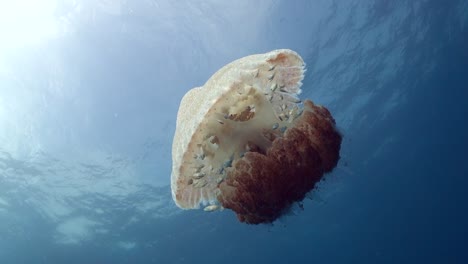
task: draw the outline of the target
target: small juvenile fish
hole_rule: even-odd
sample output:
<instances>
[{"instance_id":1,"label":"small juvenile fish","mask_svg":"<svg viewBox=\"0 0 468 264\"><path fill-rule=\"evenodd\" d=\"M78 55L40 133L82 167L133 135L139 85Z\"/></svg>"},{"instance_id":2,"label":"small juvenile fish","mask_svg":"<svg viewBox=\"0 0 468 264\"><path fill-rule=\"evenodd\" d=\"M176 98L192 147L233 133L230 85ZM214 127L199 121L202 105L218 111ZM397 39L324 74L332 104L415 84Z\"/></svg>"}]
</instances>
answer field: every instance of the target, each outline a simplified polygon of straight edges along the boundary
<instances>
[{"instance_id":1,"label":"small juvenile fish","mask_svg":"<svg viewBox=\"0 0 468 264\"><path fill-rule=\"evenodd\" d=\"M195 174L194 172L193 178L198 179L199 179L205 176L205 173L201 172L196 172Z\"/></svg>"},{"instance_id":2,"label":"small juvenile fish","mask_svg":"<svg viewBox=\"0 0 468 264\"><path fill-rule=\"evenodd\" d=\"M205 207L204 210L204 211L209 212L211 212L219 209L219 206L217 205L209 205Z\"/></svg>"}]
</instances>

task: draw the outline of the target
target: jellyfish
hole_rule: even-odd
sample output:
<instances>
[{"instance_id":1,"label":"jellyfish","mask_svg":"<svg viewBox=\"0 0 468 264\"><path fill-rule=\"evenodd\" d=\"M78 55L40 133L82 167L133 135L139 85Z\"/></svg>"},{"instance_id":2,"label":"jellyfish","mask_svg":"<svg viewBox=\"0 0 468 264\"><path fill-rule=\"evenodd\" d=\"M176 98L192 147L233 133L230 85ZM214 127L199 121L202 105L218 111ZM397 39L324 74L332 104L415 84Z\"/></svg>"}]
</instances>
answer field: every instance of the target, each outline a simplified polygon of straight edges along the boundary
<instances>
[{"instance_id":1,"label":"jellyfish","mask_svg":"<svg viewBox=\"0 0 468 264\"><path fill-rule=\"evenodd\" d=\"M233 209L240 221L250 224L271 223L288 211L292 204L302 201L323 177L337 165L342 138L335 125L335 120L326 108L315 104L311 100L300 101L299 96L305 71L305 64L300 56L292 50L282 49L262 54L251 55L237 60L225 66L215 73L203 86L189 90L182 100L177 116L176 128L172 149L172 159L171 190L174 201L181 209L196 209L203 205L205 211L209 212L222 208Z\"/></svg>"}]
</instances>

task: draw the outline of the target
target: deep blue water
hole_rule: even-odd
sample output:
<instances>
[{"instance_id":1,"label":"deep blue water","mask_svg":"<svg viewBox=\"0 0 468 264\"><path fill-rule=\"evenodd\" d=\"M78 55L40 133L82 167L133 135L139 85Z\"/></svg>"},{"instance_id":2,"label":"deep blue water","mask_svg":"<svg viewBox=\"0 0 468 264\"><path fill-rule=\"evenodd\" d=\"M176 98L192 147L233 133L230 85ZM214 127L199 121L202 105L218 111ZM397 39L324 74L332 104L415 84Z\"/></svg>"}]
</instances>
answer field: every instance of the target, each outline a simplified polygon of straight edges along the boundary
<instances>
[{"instance_id":1,"label":"deep blue water","mask_svg":"<svg viewBox=\"0 0 468 264\"><path fill-rule=\"evenodd\" d=\"M272 1L225 3L214 1L179 2L139 1L117 4L60 2L54 15L70 28L46 41L19 49L9 49L0 62L0 203L0 263L465 263L468 256L468 201L466 190L468 181L468 1L416 1ZM172 202L169 185L171 160L170 153L178 103L187 89L202 85L216 70L232 60L249 54L265 52L277 48L292 48L302 55L308 67L301 97L329 107L344 137L339 165L304 203L304 210L294 207L290 214L269 225L241 225L231 211L206 213L201 210L181 211Z\"/></svg>"}]
</instances>

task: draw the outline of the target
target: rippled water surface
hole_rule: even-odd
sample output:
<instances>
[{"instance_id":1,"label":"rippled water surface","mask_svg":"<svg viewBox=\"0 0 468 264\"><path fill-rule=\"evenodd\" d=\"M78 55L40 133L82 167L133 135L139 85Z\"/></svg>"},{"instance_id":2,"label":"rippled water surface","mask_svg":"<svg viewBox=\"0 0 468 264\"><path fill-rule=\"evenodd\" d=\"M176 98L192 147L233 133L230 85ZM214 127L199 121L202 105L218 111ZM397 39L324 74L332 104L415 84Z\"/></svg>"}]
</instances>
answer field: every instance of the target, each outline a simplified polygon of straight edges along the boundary
<instances>
[{"instance_id":1,"label":"rippled water surface","mask_svg":"<svg viewBox=\"0 0 468 264\"><path fill-rule=\"evenodd\" d=\"M0 2L0 263L352 263L465 263L468 215L466 150L468 146L468 0L355 0L271 1L69 0L21 1ZM202 85L218 68L238 58L279 48L290 48L301 54L308 66L301 97L329 107L344 137L340 163L304 204L304 209L294 207L289 214L271 225L252 226L238 223L233 212L182 211L175 206L170 195L171 149L177 111L182 96L191 88Z\"/></svg>"}]
</instances>

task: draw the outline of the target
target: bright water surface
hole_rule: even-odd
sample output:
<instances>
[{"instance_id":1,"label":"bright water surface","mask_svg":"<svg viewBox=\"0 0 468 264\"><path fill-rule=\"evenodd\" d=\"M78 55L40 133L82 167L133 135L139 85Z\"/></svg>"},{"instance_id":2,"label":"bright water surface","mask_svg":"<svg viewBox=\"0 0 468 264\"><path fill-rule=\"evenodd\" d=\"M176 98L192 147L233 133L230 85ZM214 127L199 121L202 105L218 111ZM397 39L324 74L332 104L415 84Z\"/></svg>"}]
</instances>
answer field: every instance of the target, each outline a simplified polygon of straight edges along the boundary
<instances>
[{"instance_id":1,"label":"bright water surface","mask_svg":"<svg viewBox=\"0 0 468 264\"><path fill-rule=\"evenodd\" d=\"M468 0L338 0L270 1L74 0L27 1L0 2L0 263L359 263L465 263L468 256L468 204L466 187L468 183ZM312 198L304 201L304 210L294 207L290 214L271 225L250 226L238 223L233 212L181 211L173 204L170 193L171 147L179 101L188 89L202 85L216 70L233 60L250 54L266 52L278 48L290 48L302 54L308 69L301 98L309 98L331 110L344 137L341 162Z\"/></svg>"}]
</instances>

